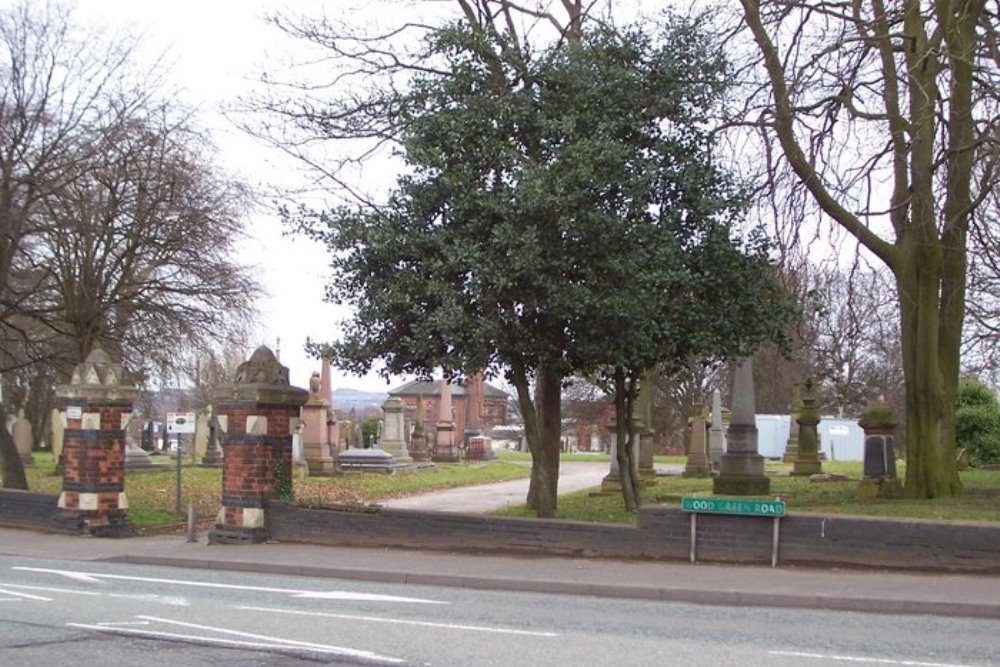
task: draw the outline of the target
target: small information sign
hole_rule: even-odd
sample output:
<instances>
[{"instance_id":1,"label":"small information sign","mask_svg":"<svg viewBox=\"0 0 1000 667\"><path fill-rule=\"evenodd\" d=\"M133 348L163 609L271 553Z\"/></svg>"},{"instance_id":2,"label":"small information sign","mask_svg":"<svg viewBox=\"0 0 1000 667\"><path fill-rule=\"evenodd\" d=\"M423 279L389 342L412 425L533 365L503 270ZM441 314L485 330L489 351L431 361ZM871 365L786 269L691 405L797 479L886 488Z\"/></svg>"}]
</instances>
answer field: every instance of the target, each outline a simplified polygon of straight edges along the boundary
<instances>
[{"instance_id":1,"label":"small information sign","mask_svg":"<svg viewBox=\"0 0 1000 667\"><path fill-rule=\"evenodd\" d=\"M733 498L694 497L681 497L681 509L686 512L771 517L779 517L785 514L785 502L781 500L760 500Z\"/></svg>"},{"instance_id":2,"label":"small information sign","mask_svg":"<svg viewBox=\"0 0 1000 667\"><path fill-rule=\"evenodd\" d=\"M68 406L66 410L66 417L69 419L75 419L77 420L82 418L82 406Z\"/></svg>"},{"instance_id":3,"label":"small information sign","mask_svg":"<svg viewBox=\"0 0 1000 667\"><path fill-rule=\"evenodd\" d=\"M167 413L166 425L168 434L191 434L195 433L196 419L195 413Z\"/></svg>"}]
</instances>

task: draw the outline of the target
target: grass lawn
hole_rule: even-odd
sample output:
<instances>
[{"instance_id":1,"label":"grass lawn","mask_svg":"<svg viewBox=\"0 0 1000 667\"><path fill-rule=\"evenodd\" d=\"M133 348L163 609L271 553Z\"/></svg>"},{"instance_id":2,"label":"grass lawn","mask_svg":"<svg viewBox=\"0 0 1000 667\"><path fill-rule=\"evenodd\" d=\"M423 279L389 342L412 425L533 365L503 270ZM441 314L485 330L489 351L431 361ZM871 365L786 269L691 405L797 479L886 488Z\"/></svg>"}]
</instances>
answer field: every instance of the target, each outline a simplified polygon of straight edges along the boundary
<instances>
[{"instance_id":1,"label":"grass lawn","mask_svg":"<svg viewBox=\"0 0 1000 667\"><path fill-rule=\"evenodd\" d=\"M772 496L786 500L789 511L952 520L1000 521L1000 471L963 471L964 494L958 498L918 501L909 499L860 501L856 498L857 480L861 475L861 462L824 462L823 471L846 474L852 481L814 483L805 478L788 476L790 466L769 461L767 468L772 478ZM395 474L355 473L329 478L296 479L293 486L297 503L305 505L341 503L372 503L391 498L440 489L528 477L531 455L518 452L498 452L497 461L460 464L440 464L429 470ZM161 470L129 472L125 480L132 521L139 528L153 528L185 522L188 502L193 502L199 519L213 518L217 513L221 499L221 470L185 467L182 472L182 513L175 513L175 470L167 457L155 457L164 463ZM598 522L634 523L635 516L625 511L620 494L602 495L592 493L597 489L560 496L558 516L565 519ZM681 495L711 495L711 479L687 479L673 475L657 477L654 485L643 489L643 504L678 503ZM30 489L58 494L62 478L56 475L50 453L35 453L35 466L27 470ZM564 454L562 461L608 461L607 454ZM523 507L512 507L496 513L509 516L534 516ZM656 463L683 463L683 457L656 457ZM899 463L901 479L905 468Z\"/></svg>"}]
</instances>

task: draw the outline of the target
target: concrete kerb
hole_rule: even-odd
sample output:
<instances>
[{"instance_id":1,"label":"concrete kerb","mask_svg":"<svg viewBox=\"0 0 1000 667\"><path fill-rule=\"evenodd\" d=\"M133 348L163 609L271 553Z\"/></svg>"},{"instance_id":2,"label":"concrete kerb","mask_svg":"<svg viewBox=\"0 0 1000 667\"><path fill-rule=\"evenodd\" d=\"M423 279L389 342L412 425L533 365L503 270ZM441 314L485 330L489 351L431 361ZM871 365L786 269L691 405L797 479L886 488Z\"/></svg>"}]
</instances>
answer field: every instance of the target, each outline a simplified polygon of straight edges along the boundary
<instances>
[{"instance_id":1,"label":"concrete kerb","mask_svg":"<svg viewBox=\"0 0 1000 667\"><path fill-rule=\"evenodd\" d=\"M794 594L720 587L713 589L613 583L609 584L541 578L451 574L428 572L403 572L373 568L352 568L157 556L124 555L98 559L104 562L151 566L203 569L398 584L420 585L545 594L577 595L621 599L644 600L705 605L778 608L869 613L928 615L990 619L1000 619L1000 599L994 604L975 602L890 598L870 596L823 595L812 592ZM750 571L760 568L741 568L748 581L754 578ZM841 573L847 578L852 573Z\"/></svg>"}]
</instances>

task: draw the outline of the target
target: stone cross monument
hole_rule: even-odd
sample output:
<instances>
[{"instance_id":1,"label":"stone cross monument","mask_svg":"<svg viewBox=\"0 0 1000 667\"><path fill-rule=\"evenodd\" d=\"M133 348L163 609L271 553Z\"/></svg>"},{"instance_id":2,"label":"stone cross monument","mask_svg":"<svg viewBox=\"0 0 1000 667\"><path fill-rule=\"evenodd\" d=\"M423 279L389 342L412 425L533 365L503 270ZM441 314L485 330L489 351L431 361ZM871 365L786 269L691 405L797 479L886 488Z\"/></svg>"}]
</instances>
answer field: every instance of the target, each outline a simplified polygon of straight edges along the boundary
<instances>
[{"instance_id":1,"label":"stone cross monument","mask_svg":"<svg viewBox=\"0 0 1000 667\"><path fill-rule=\"evenodd\" d=\"M713 492L717 495L767 495L770 490L769 479L766 475L764 458L758 453L757 432L755 421L755 399L753 381L752 362L751 358L743 358L735 369L732 396L731 420L727 435L727 452L721 457L719 475L713 479Z\"/></svg>"},{"instance_id":2,"label":"stone cross monument","mask_svg":"<svg viewBox=\"0 0 1000 667\"><path fill-rule=\"evenodd\" d=\"M805 393L802 397L797 422L799 427L797 452L793 464L792 475L804 476L821 473L821 463L819 459L819 439L817 428L820 418L813 391L812 379L805 382Z\"/></svg>"}]
</instances>

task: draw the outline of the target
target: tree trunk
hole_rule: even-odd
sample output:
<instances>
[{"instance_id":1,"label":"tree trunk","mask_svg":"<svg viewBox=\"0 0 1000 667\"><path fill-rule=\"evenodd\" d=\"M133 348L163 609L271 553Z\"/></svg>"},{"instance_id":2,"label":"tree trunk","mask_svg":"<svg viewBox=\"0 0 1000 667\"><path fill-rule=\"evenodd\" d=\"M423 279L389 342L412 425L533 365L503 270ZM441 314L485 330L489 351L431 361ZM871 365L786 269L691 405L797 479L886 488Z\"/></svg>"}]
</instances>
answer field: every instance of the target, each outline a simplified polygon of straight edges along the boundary
<instances>
[{"instance_id":1,"label":"tree trunk","mask_svg":"<svg viewBox=\"0 0 1000 667\"><path fill-rule=\"evenodd\" d=\"M561 378L559 374L539 369L534 400L531 395L524 366L518 363L512 364L511 379L517 391L519 405L524 423L525 434L532 457L531 475L526 503L529 508L534 510L539 518L554 518L557 505L561 424Z\"/></svg>"},{"instance_id":2,"label":"tree trunk","mask_svg":"<svg viewBox=\"0 0 1000 667\"><path fill-rule=\"evenodd\" d=\"M561 427L561 375L549 368L540 367L537 374L539 433L538 447L532 449L532 480L534 507L539 518L551 518L555 516L557 505Z\"/></svg>"},{"instance_id":3,"label":"tree trunk","mask_svg":"<svg viewBox=\"0 0 1000 667\"><path fill-rule=\"evenodd\" d=\"M0 459L2 479L2 488L28 490L28 485L23 465L11 435L6 427L6 412L0 404Z\"/></svg>"},{"instance_id":4,"label":"tree trunk","mask_svg":"<svg viewBox=\"0 0 1000 667\"><path fill-rule=\"evenodd\" d=\"M907 495L917 498L932 498L958 494L961 488L955 457L954 426L954 392L947 390L948 374L957 364L959 351L956 345L944 345L939 335L940 319L937 278L929 260L916 248L902 263L901 275L897 276L901 313L901 339L907 412L906 417L906 446L907 458L905 488Z\"/></svg>"},{"instance_id":5,"label":"tree trunk","mask_svg":"<svg viewBox=\"0 0 1000 667\"><path fill-rule=\"evenodd\" d=\"M640 503L636 438L632 422L634 407L634 382L629 381L623 368L615 368L615 400L616 442L620 444L615 448L624 502L626 510L632 512L636 511Z\"/></svg>"}]
</instances>

